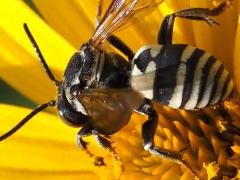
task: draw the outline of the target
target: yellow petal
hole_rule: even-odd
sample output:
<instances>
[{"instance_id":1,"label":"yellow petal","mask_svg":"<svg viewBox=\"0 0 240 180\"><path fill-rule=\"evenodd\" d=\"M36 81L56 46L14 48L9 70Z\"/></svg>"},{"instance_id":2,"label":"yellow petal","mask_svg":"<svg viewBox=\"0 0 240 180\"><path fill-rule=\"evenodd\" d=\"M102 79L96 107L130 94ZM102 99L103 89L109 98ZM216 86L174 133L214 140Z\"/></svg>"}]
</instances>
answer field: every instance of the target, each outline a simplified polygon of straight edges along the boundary
<instances>
[{"instance_id":1,"label":"yellow petal","mask_svg":"<svg viewBox=\"0 0 240 180\"><path fill-rule=\"evenodd\" d=\"M94 18L93 14L95 14L97 4L87 0L74 1L62 0L60 3L58 0L44 1L38 0L34 0L34 2L41 14L51 27L52 27L65 38L74 45L75 48L79 48L83 42L87 42L93 32L95 26L94 25L95 18Z\"/></svg>"},{"instance_id":2,"label":"yellow petal","mask_svg":"<svg viewBox=\"0 0 240 180\"><path fill-rule=\"evenodd\" d=\"M240 17L238 20L238 26L236 36L236 38L234 52L234 64L233 68L234 67L235 83L238 89L238 92L240 92L240 69L239 71L240 63L240 50L239 52L240 46Z\"/></svg>"},{"instance_id":3,"label":"yellow petal","mask_svg":"<svg viewBox=\"0 0 240 180\"><path fill-rule=\"evenodd\" d=\"M10 85L27 97L39 103L40 102L48 101L50 99L54 99L56 95L56 90L53 83L48 78L35 54L34 50L23 29L23 24L25 21L28 25L40 47L45 58L50 67L58 79L62 79L63 71L69 59L75 50L75 49L60 36L46 25L39 17L20 0L14 0L12 1L0 1L0 32L1 36L0 41L0 56L1 60L0 69L0 77Z\"/></svg>"},{"instance_id":4,"label":"yellow petal","mask_svg":"<svg viewBox=\"0 0 240 180\"><path fill-rule=\"evenodd\" d=\"M0 58L5 62L1 66L1 76L17 89L35 101L45 101L54 96L54 87L44 73L23 31L16 31L26 21L32 24L32 33L36 32L36 38L46 57L58 78L63 71L68 60L75 48L88 39L94 28L94 17L96 5L89 1L62 1L64 3L36 0L37 5L44 17L54 30L48 27L42 20L20 1L14 0L0 3L0 18L0 33L3 34L0 39ZM49 119L56 119L56 117L40 112L38 123L32 130L24 131L24 129L36 122L31 122L10 139L17 141L6 140L4 145L0 145L6 156L0 155L2 166L0 173L3 179L9 179L8 172L13 171L15 176L24 178L33 175L41 174L41 179L52 178L61 173L61 178L78 179L99 178L106 179L119 170L114 168L116 164L111 164L112 158L106 155L107 166L100 168L94 167L84 152L77 149L72 150L74 135L78 130L66 126L57 121L50 123ZM187 148L184 152L184 157L194 169L199 169L203 172L202 163L216 161L218 165L231 165L231 153L227 153L230 143L220 138L216 124L205 124L206 120L200 116L184 111L178 111L159 106L159 122L155 140L157 146L177 151ZM143 149L141 139L141 125L145 119L135 113L129 124L113 136L113 145L121 158L125 169L121 177L123 179L169 179L176 178L189 179L193 177L186 168L167 160L163 160L158 157L151 156ZM225 38L221 34L229 31L224 28L217 36L218 27L211 28L202 22L194 22L187 20L177 20L174 35L174 42L192 44L216 54L219 59L232 56L234 33ZM133 26L117 34L135 50L147 43L155 43L158 31L162 17L179 9L193 7L212 7L212 1L183 1L179 3L170 0L164 2L160 8L161 12L154 12L153 17L149 17ZM4 119L16 119L13 124L3 123L4 132L11 128L19 119L13 114L9 115L8 112L17 112L17 116L27 114L26 110L20 111L14 107L3 105L1 114L5 114ZM235 24L227 19L236 18L236 6L234 6L232 14L218 16L219 20L223 17L226 27L230 26L230 31L234 32ZM208 119L215 120L220 118L210 109ZM91 146L95 153L104 154L95 144ZM70 42L69 44L54 31L55 30ZM231 69L232 60L224 63ZM72 25L64 26L65 21ZM240 161L237 155L235 162ZM74 22L79 21L79 27ZM226 49L226 55L221 49ZM207 177L206 172L202 177ZM232 165L239 169L238 165ZM12 161L8 162L9 156ZM82 33L79 28L84 29ZM44 119L44 123L39 122ZM15 158L11 158L13 153ZM29 149L30 144L33 148ZM27 71L24 71L27 65ZM52 7L49 11L48 7Z\"/></svg>"},{"instance_id":5,"label":"yellow petal","mask_svg":"<svg viewBox=\"0 0 240 180\"><path fill-rule=\"evenodd\" d=\"M34 117L20 130L9 138L1 142L0 145L1 152L0 159L1 163L0 168L0 179L62 179L74 179L95 178L106 177L106 169L94 166L91 160L84 151L76 147L74 140L77 129L71 128L62 123L57 116L46 113L39 113ZM22 118L32 110L1 104L0 103L1 125L0 133L3 134L19 122L21 118Z\"/></svg>"}]
</instances>

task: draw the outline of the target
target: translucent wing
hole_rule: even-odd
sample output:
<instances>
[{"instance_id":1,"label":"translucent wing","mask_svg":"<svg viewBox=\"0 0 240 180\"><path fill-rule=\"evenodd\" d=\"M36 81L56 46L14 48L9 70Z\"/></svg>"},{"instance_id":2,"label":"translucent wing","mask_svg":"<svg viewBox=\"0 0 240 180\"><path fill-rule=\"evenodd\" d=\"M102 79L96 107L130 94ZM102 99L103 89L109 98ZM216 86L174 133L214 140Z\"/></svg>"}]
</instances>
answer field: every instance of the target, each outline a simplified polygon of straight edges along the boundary
<instances>
[{"instance_id":1,"label":"translucent wing","mask_svg":"<svg viewBox=\"0 0 240 180\"><path fill-rule=\"evenodd\" d=\"M119 89L107 88L94 88L92 89L84 90L78 93L76 97L82 104L85 108L90 118L91 125L107 134L111 134L115 132L121 128L129 121L132 111L142 105L143 101L143 97L138 93L130 88Z\"/></svg>"},{"instance_id":2,"label":"translucent wing","mask_svg":"<svg viewBox=\"0 0 240 180\"><path fill-rule=\"evenodd\" d=\"M149 13L160 4L163 0L113 0L99 24L96 29L92 37L90 42L91 42L93 46L98 46L102 44L102 43L107 37L118 29L125 25L126 25L130 22L135 21L140 18Z\"/></svg>"}]
</instances>

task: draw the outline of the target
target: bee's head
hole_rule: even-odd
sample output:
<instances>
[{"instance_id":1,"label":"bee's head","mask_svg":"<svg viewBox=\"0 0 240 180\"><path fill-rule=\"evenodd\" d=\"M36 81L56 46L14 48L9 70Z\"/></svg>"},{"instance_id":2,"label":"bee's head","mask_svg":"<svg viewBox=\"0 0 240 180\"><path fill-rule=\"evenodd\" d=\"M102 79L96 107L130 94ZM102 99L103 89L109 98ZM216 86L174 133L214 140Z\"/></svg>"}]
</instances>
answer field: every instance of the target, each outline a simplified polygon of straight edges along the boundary
<instances>
[{"instance_id":1,"label":"bee's head","mask_svg":"<svg viewBox=\"0 0 240 180\"><path fill-rule=\"evenodd\" d=\"M95 70L97 62L100 56L100 51L88 44L83 44L79 51L73 54L66 68L63 81L62 86L65 96L66 97L68 101L76 111L80 111L85 114L84 110L80 103L74 97L74 93L78 90L83 90L88 88L92 85L94 84L96 75Z\"/></svg>"},{"instance_id":2,"label":"bee's head","mask_svg":"<svg viewBox=\"0 0 240 180\"><path fill-rule=\"evenodd\" d=\"M70 88L77 85L81 88L85 88L86 86L90 86L92 82L91 82L94 75L94 71L96 63L99 57L99 51L95 49L91 46L88 44L84 44L80 49L80 50L73 54L66 68L63 81L64 88Z\"/></svg>"}]
</instances>

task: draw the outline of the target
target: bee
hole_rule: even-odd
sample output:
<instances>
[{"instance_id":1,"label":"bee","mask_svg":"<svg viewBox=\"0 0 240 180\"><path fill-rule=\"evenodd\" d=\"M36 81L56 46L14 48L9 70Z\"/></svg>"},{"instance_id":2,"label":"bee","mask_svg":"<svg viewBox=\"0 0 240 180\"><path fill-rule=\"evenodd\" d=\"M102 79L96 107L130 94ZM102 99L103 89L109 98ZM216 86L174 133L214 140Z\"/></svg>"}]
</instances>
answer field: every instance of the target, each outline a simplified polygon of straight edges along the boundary
<instances>
[{"instance_id":1,"label":"bee","mask_svg":"<svg viewBox=\"0 0 240 180\"><path fill-rule=\"evenodd\" d=\"M152 104L152 99L163 105L178 109L194 110L221 103L224 100L232 97L233 91L233 82L228 72L223 66L224 65L212 55L201 49L185 44L173 44L172 41L174 21L176 17L194 20L204 21L211 25L219 23L209 18L212 16L216 16L222 13L228 5L230 1L224 1L216 7L212 9L204 8L196 8L181 10L166 16L161 25L158 35L158 45L147 45L141 48L135 53L121 40L113 34L122 27L129 23L139 19L139 14L143 14L150 11L160 4L161 0L113 0L102 18L101 12L103 2L100 0L97 15L97 26L89 41L82 45L80 49L72 55L68 63L62 81L56 80L45 60L26 23L24 25L25 31L32 44L43 67L50 80L54 82L58 89L58 95L57 100L52 100L39 106L29 114L12 129L0 137L0 140L4 140L13 134L35 115L40 112L51 106L56 106L59 115L66 124L76 127L82 127L77 136L77 144L93 156L88 149L87 143L83 138L87 136L93 135L99 145L112 153L117 161L121 161L112 146L108 137L118 131L127 124L133 111L147 115L148 119L142 126L142 130L143 146L145 150L164 159L168 159L184 165L194 173L183 159L180 153L154 146L154 135L157 127L158 115ZM124 54L128 59L116 53L106 51L103 46L104 41L107 41ZM104 164L103 159L95 158L99 160L95 164L100 165Z\"/></svg>"}]
</instances>

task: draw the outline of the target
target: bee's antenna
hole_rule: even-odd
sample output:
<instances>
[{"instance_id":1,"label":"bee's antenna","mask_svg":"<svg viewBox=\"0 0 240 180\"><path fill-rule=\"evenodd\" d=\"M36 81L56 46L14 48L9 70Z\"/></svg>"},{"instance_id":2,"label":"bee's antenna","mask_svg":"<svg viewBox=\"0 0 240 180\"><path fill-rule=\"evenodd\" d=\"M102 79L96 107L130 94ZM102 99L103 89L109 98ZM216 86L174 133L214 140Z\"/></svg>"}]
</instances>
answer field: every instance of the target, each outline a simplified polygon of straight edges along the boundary
<instances>
[{"instance_id":1,"label":"bee's antenna","mask_svg":"<svg viewBox=\"0 0 240 180\"><path fill-rule=\"evenodd\" d=\"M56 80L53 74L47 64L38 46L29 29L26 23L24 23L23 26L26 33L33 46L36 53L40 61L48 76L55 84L58 87L60 83L60 81Z\"/></svg>"},{"instance_id":2,"label":"bee's antenna","mask_svg":"<svg viewBox=\"0 0 240 180\"><path fill-rule=\"evenodd\" d=\"M26 123L34 116L38 113L42 111L48 107L50 106L54 106L56 105L56 101L52 100L53 101L50 101L47 103L40 105L34 110L24 118L13 128L6 133L1 136L0 137L0 141L1 141L7 138L13 134L19 129Z\"/></svg>"}]
</instances>

